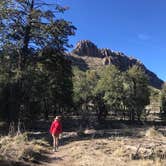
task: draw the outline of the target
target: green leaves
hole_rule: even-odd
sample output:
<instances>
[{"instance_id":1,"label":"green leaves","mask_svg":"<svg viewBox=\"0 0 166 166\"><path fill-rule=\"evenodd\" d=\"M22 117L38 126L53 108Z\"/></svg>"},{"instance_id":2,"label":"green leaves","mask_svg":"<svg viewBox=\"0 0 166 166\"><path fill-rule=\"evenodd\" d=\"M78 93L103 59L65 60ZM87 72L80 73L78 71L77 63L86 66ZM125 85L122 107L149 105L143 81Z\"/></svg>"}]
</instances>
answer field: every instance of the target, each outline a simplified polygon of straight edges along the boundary
<instances>
[{"instance_id":1,"label":"green leaves","mask_svg":"<svg viewBox=\"0 0 166 166\"><path fill-rule=\"evenodd\" d=\"M165 82L162 88L161 95L161 109L163 113L166 113L166 84Z\"/></svg>"},{"instance_id":2,"label":"green leaves","mask_svg":"<svg viewBox=\"0 0 166 166\"><path fill-rule=\"evenodd\" d=\"M75 34L75 28L70 22L60 18L61 14L68 8L59 6L58 4L50 4L46 1L32 0L0 0L0 44L1 48L0 71L0 81L2 90L0 103L3 107L2 112L7 112L6 119L11 120L22 118L18 115L20 110L19 106L24 104L26 114L25 118L29 117L35 113L34 108L39 108L35 110L40 116L46 110L48 116L50 107L54 106L56 110L68 108L72 105L72 74L70 61L66 60L64 51L70 46L68 43L68 37ZM7 94L3 98L3 93ZM2 101L6 100L5 103Z\"/></svg>"},{"instance_id":3,"label":"green leaves","mask_svg":"<svg viewBox=\"0 0 166 166\"><path fill-rule=\"evenodd\" d=\"M131 103L127 106L132 108L131 111L132 118L130 119L134 120L137 115L138 120L140 120L142 114L145 113L146 110L144 109L146 105L148 105L150 102L150 91L148 85L148 79L144 72L141 68L137 66L133 66L133 67L129 69L127 74L128 76L128 80L130 83L130 93L128 93L128 96L131 101Z\"/></svg>"},{"instance_id":4,"label":"green leaves","mask_svg":"<svg viewBox=\"0 0 166 166\"><path fill-rule=\"evenodd\" d=\"M120 112L124 114L124 115L128 115L129 119L131 119L136 116L139 119L146 105L149 104L149 91L147 78L145 74L142 69L141 69L136 66L134 66L127 71L126 72L122 72L114 66L112 64L111 66L107 66L100 69L96 71L90 70L86 72L81 71L77 69L74 70L73 84L74 88L74 101L80 103L84 104L85 103L94 102L98 105L100 102L107 105L109 109L114 111L118 113ZM130 118L130 114L132 115Z\"/></svg>"},{"instance_id":5,"label":"green leaves","mask_svg":"<svg viewBox=\"0 0 166 166\"><path fill-rule=\"evenodd\" d=\"M44 1L39 2L36 0L30 0L32 1L24 0L25 1L19 0L13 0L9 1L2 1L0 9L0 21L3 26L1 26L1 33L3 33L3 36L0 36L0 42L2 45L6 43L3 41L9 42L13 44L21 50L23 49L24 56L30 49L36 50L41 49L47 46L51 46L59 49L59 48L63 49L64 47L68 47L68 36L73 35L76 28L72 25L72 23L62 19L58 19L58 13L64 12L68 8L59 6L58 4L54 4L55 8L50 7L54 6ZM22 44L17 44L20 43Z\"/></svg>"}]
</instances>

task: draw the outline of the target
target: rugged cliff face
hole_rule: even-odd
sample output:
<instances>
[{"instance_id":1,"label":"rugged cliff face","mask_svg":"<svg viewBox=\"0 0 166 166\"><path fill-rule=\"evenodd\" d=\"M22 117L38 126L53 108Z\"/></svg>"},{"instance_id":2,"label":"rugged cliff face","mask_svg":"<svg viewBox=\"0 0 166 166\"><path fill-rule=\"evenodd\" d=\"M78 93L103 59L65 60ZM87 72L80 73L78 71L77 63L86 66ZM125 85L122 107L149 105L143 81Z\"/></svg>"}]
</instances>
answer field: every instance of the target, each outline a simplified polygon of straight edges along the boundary
<instances>
[{"instance_id":1,"label":"rugged cliff face","mask_svg":"<svg viewBox=\"0 0 166 166\"><path fill-rule=\"evenodd\" d=\"M122 71L124 71L134 65L139 65L145 72L148 75L150 83L153 87L158 88L160 89L163 83L163 81L157 77L157 75L152 72L145 67L140 61L132 57L129 57L125 55L121 52L115 52L107 48L101 49L97 48L97 47L95 44L88 40L83 40L79 42L78 42L76 46L73 50L68 56L74 65L78 66L81 70L94 69L100 67L104 65L114 64L115 65Z\"/></svg>"},{"instance_id":2,"label":"rugged cliff face","mask_svg":"<svg viewBox=\"0 0 166 166\"><path fill-rule=\"evenodd\" d=\"M100 57L100 52L96 45L90 41L88 40L83 40L77 43L75 48L72 52L77 55L82 56L87 56L96 57Z\"/></svg>"}]
</instances>

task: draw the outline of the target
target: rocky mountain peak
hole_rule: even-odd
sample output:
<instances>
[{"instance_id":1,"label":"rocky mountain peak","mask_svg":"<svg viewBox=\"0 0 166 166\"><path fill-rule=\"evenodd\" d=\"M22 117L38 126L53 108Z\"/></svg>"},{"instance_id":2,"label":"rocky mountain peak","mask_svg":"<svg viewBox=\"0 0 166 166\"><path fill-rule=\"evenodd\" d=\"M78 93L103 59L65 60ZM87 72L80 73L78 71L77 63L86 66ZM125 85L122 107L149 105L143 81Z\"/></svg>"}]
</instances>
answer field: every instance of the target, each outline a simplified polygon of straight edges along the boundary
<instances>
[{"instance_id":1,"label":"rocky mountain peak","mask_svg":"<svg viewBox=\"0 0 166 166\"><path fill-rule=\"evenodd\" d=\"M159 78L158 78L156 74L147 69L143 63L137 59L133 57L130 57L121 52L117 52L110 50L112 49L104 48L100 49L92 42L88 40L82 40L77 43L75 48L73 50L70 55L70 59L71 59L73 64L78 66L79 67L84 70L89 69L94 69L98 67L102 67L104 65L108 65L112 64L118 67L121 71L125 71L127 70L134 65L139 65L145 72L149 78L150 84L151 85L157 88L161 88L163 81Z\"/></svg>"},{"instance_id":2,"label":"rocky mountain peak","mask_svg":"<svg viewBox=\"0 0 166 166\"><path fill-rule=\"evenodd\" d=\"M99 57L101 56L99 50L96 45L92 42L88 40L83 40L79 41L76 45L77 46L73 49L72 53L76 54L80 56L86 56Z\"/></svg>"}]
</instances>

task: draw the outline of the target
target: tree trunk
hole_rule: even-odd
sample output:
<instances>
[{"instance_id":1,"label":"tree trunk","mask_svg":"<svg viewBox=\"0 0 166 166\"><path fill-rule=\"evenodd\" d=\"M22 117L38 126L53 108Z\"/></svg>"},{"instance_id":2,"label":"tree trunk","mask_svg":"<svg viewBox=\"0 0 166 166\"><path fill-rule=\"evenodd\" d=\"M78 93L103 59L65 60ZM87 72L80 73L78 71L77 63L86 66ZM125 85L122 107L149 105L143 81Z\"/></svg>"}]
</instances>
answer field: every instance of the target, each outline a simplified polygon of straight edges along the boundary
<instances>
[{"instance_id":1,"label":"tree trunk","mask_svg":"<svg viewBox=\"0 0 166 166\"><path fill-rule=\"evenodd\" d=\"M47 120L48 120L49 109L47 100L48 99L44 98L44 108L45 106L44 113L44 119Z\"/></svg>"}]
</instances>

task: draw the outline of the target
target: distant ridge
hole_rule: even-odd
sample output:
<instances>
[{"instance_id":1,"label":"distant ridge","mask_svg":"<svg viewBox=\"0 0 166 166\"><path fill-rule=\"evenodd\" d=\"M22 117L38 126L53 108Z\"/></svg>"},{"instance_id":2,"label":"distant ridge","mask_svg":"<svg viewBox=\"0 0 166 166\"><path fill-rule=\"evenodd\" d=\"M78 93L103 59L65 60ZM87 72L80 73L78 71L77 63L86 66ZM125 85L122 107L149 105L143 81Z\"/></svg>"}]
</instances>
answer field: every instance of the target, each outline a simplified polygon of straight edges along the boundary
<instances>
[{"instance_id":1,"label":"distant ridge","mask_svg":"<svg viewBox=\"0 0 166 166\"><path fill-rule=\"evenodd\" d=\"M72 64L77 66L81 69L84 70L91 69L95 69L104 65L114 64L116 66L122 71L124 71L128 69L134 65L137 65L141 67L145 72L149 78L149 84L154 87L160 89L161 89L162 86L164 82L159 78L158 78L156 74L146 68L145 65L135 58L134 57L130 57L126 55L121 52L115 52L110 49L106 48L99 49L94 43L88 40L82 40L78 42L75 47L68 56L72 62Z\"/></svg>"}]
</instances>

